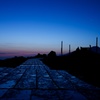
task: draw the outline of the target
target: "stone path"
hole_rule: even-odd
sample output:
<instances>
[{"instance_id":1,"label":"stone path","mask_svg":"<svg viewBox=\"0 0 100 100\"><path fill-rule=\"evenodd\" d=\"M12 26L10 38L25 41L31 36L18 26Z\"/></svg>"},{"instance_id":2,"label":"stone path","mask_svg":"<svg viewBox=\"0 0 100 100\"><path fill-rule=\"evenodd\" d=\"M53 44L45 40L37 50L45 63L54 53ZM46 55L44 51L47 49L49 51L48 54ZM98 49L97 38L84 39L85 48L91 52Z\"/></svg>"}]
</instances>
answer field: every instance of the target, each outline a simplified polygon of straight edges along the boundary
<instances>
[{"instance_id":1,"label":"stone path","mask_svg":"<svg viewBox=\"0 0 100 100\"><path fill-rule=\"evenodd\" d=\"M49 69L49 67L44 64L38 59L30 59L28 60L19 66L13 69L13 68L0 67L0 100L100 100L100 88L95 87L84 82L80 80L74 76L70 75L70 74L63 70L53 70Z\"/></svg>"}]
</instances>

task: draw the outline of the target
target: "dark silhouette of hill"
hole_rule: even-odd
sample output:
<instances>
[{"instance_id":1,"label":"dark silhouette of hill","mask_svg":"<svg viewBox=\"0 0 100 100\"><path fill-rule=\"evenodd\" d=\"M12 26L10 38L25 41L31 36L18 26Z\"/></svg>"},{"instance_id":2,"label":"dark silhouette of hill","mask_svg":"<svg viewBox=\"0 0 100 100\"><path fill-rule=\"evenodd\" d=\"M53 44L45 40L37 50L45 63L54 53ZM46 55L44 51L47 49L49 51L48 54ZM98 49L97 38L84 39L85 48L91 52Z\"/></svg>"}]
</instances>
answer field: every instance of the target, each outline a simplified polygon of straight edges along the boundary
<instances>
[{"instance_id":1,"label":"dark silhouette of hill","mask_svg":"<svg viewBox=\"0 0 100 100\"><path fill-rule=\"evenodd\" d=\"M26 61L27 59L36 58L44 58L48 55L45 54L41 54L39 53L35 56L24 57L22 56L18 57L16 56L12 58L8 58L1 60L0 61L0 67L7 67L14 68Z\"/></svg>"},{"instance_id":2,"label":"dark silhouette of hill","mask_svg":"<svg viewBox=\"0 0 100 100\"><path fill-rule=\"evenodd\" d=\"M100 65L100 54L97 53L92 51L91 49L83 48L81 49L77 48L76 51L73 52L67 55L62 56L58 56L54 55L55 56L50 56L50 53L49 53L47 57L46 56L44 60L43 58L43 62L48 65L51 69L61 70L65 70L72 74L73 75L74 75L82 80L84 80L86 82L98 87L100 87L100 81L99 83L100 75L99 69ZM53 55L53 53L51 54L52 55Z\"/></svg>"},{"instance_id":3,"label":"dark silhouette of hill","mask_svg":"<svg viewBox=\"0 0 100 100\"><path fill-rule=\"evenodd\" d=\"M14 58L9 58L4 60L0 60L0 67L9 67L14 68L21 64L22 63L28 59L24 57L12 57Z\"/></svg>"},{"instance_id":4,"label":"dark silhouette of hill","mask_svg":"<svg viewBox=\"0 0 100 100\"><path fill-rule=\"evenodd\" d=\"M45 54L42 54L38 53L37 55L32 58L44 58L48 55Z\"/></svg>"}]
</instances>

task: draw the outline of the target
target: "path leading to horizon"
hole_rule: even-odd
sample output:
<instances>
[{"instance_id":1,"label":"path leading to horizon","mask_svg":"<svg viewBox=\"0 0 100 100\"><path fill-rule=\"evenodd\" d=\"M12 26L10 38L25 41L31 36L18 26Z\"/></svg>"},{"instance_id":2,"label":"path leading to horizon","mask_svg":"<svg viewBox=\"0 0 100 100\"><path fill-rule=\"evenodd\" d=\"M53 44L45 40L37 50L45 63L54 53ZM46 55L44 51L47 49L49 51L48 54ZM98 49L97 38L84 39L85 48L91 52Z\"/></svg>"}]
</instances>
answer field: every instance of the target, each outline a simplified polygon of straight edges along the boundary
<instances>
[{"instance_id":1,"label":"path leading to horizon","mask_svg":"<svg viewBox=\"0 0 100 100\"><path fill-rule=\"evenodd\" d=\"M0 68L0 100L100 100L100 88L95 87L84 82L75 77L63 70L52 70L41 61L38 59L29 59L19 66L15 68L5 68L7 67Z\"/></svg>"}]
</instances>

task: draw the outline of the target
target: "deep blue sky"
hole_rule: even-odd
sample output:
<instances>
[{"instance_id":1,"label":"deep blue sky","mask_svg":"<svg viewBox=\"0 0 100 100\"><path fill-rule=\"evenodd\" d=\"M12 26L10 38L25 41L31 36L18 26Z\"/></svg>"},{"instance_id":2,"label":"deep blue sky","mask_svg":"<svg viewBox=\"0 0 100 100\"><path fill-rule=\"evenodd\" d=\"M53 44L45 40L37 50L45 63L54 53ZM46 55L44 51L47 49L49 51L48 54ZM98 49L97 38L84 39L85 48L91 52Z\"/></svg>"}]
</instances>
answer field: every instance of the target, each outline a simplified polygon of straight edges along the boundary
<instances>
[{"instance_id":1,"label":"deep blue sky","mask_svg":"<svg viewBox=\"0 0 100 100\"><path fill-rule=\"evenodd\" d=\"M88 46L91 44L93 47L95 44L95 39L98 35L99 41L100 39L100 0L0 0L0 56L20 55L29 54L46 53L50 52L51 50L55 50L56 52L60 52L60 42L63 41L64 43L64 50L66 54L68 51L68 45L71 44L72 51L76 49L79 46Z\"/></svg>"}]
</instances>

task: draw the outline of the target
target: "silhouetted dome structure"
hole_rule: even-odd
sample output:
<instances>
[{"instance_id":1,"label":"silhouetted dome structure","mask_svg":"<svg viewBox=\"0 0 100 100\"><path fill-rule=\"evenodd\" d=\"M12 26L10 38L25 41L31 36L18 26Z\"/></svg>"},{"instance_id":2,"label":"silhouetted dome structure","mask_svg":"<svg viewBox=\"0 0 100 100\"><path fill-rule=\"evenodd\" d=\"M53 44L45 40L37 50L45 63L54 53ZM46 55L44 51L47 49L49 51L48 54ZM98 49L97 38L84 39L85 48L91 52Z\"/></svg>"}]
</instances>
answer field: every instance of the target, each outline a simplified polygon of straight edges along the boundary
<instances>
[{"instance_id":1,"label":"silhouetted dome structure","mask_svg":"<svg viewBox=\"0 0 100 100\"><path fill-rule=\"evenodd\" d=\"M49 59L50 58L56 57L56 52L55 51L51 51L48 55Z\"/></svg>"}]
</instances>

